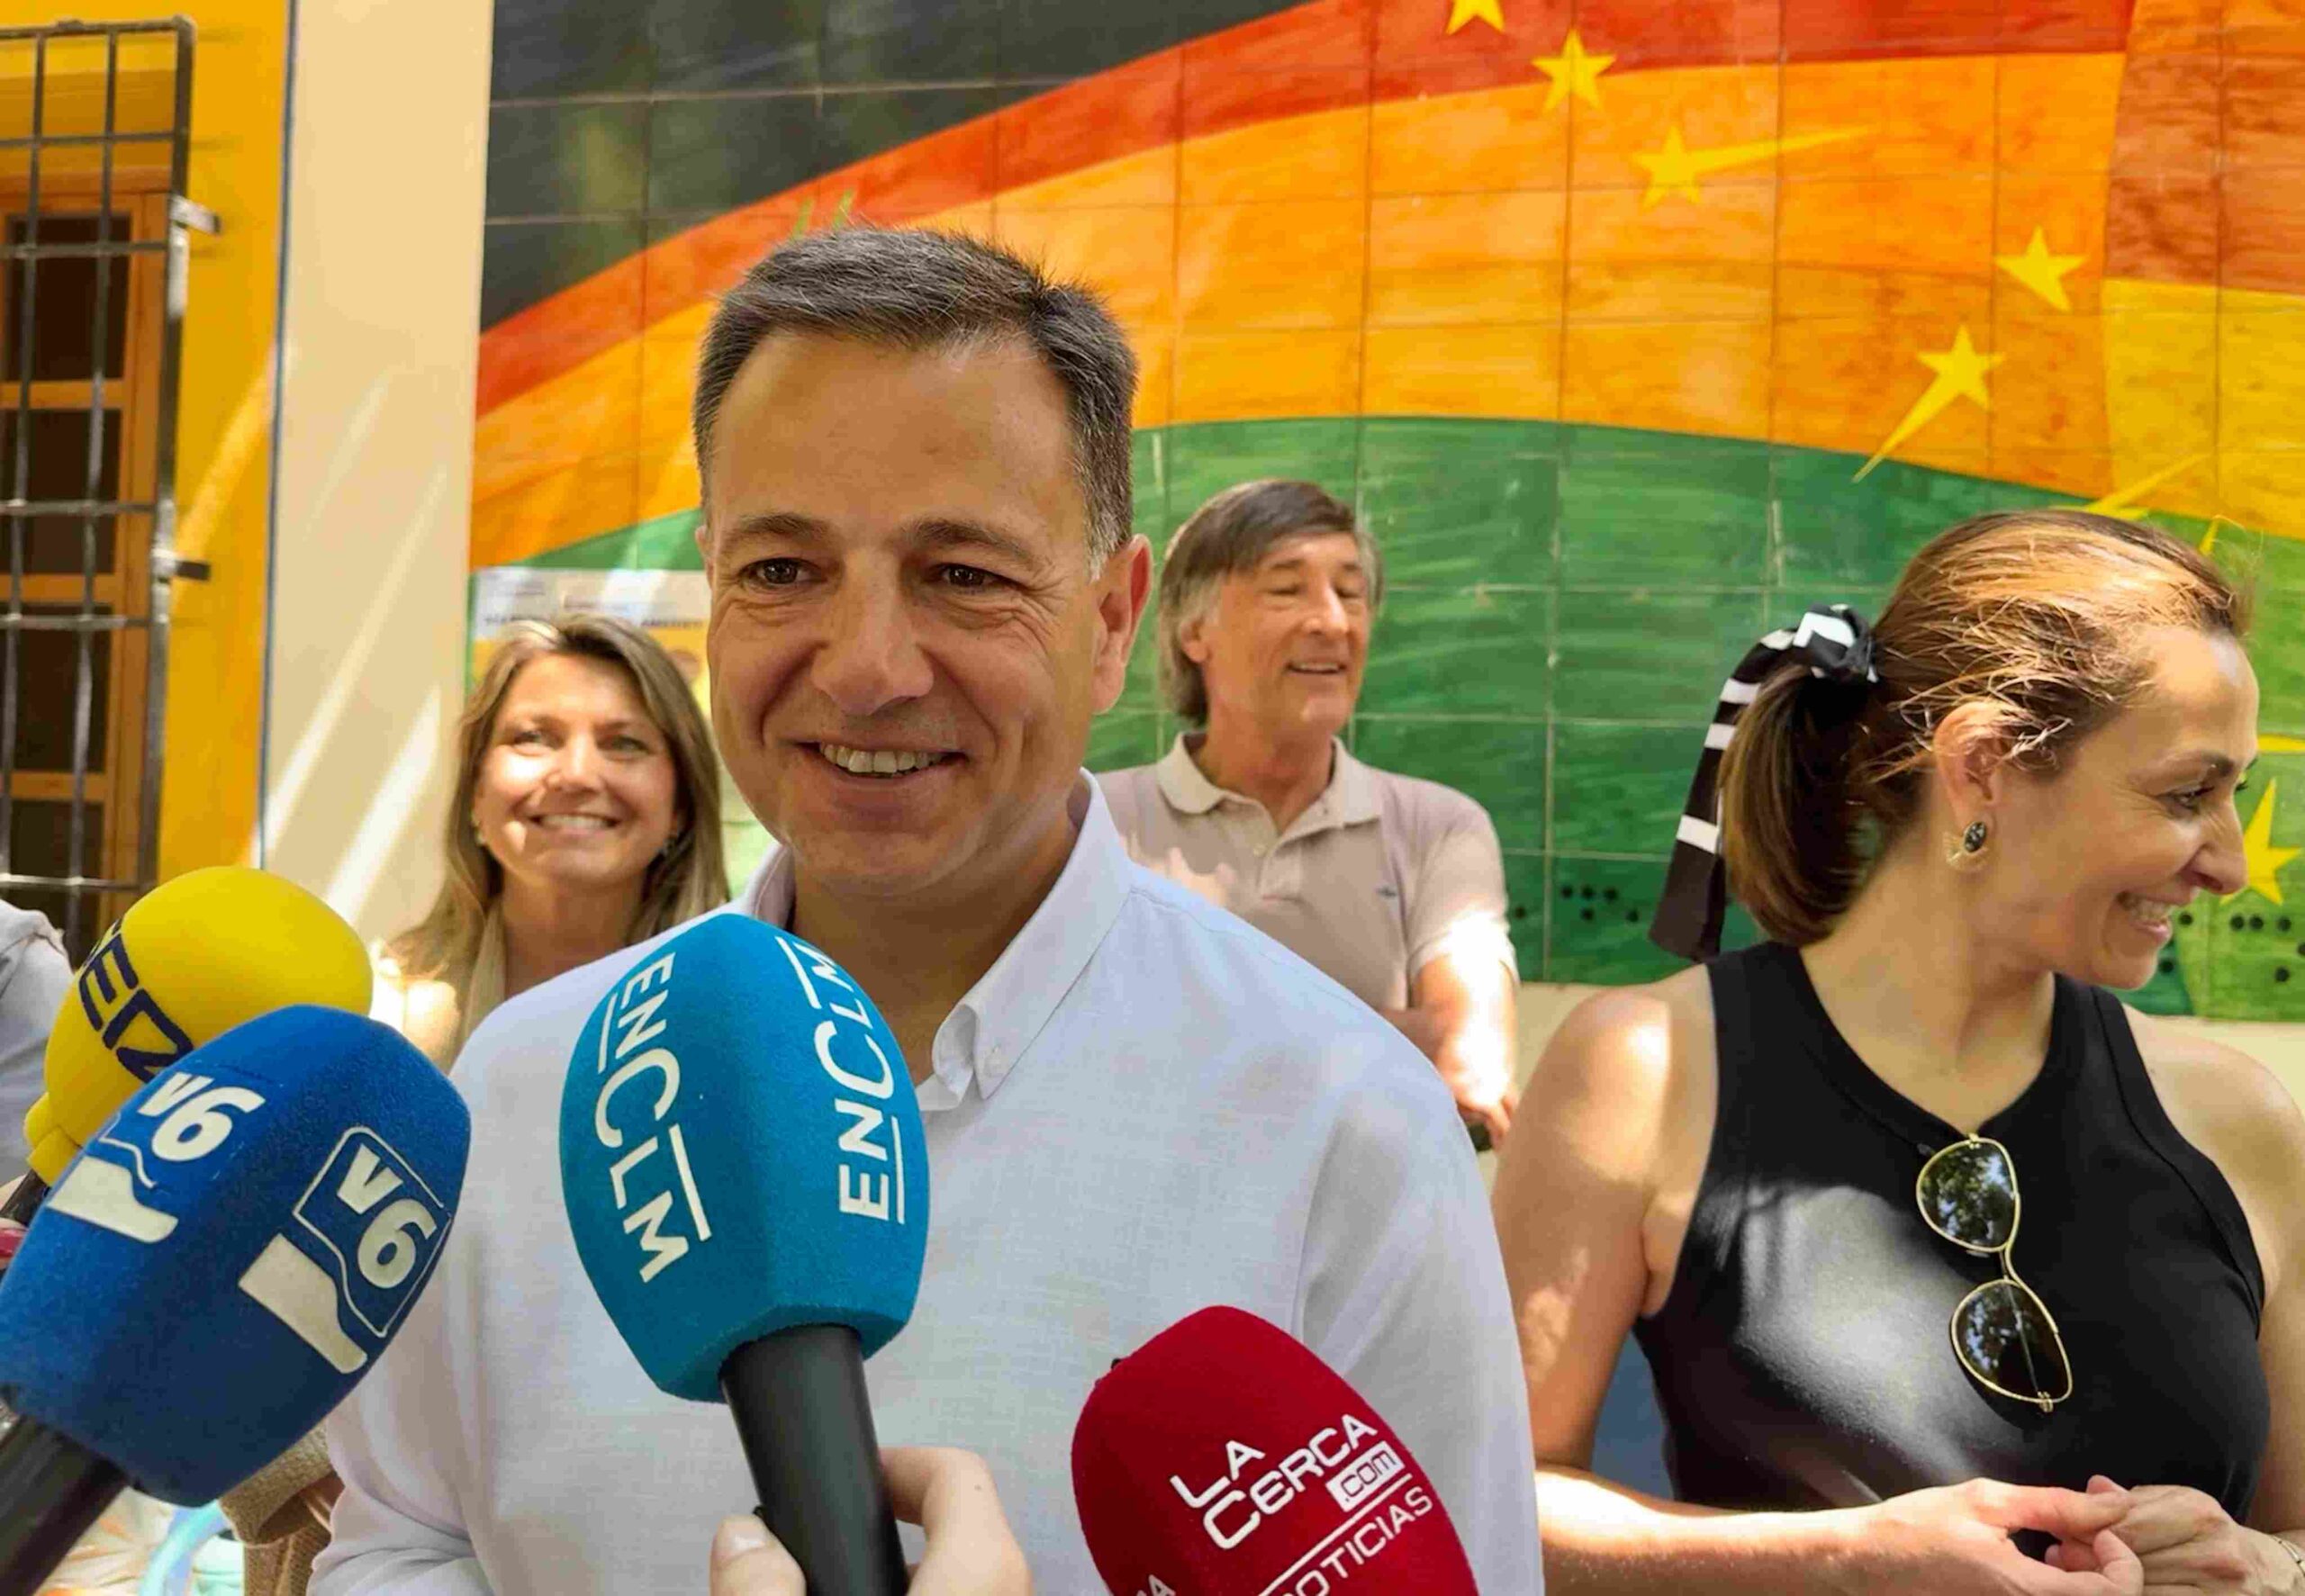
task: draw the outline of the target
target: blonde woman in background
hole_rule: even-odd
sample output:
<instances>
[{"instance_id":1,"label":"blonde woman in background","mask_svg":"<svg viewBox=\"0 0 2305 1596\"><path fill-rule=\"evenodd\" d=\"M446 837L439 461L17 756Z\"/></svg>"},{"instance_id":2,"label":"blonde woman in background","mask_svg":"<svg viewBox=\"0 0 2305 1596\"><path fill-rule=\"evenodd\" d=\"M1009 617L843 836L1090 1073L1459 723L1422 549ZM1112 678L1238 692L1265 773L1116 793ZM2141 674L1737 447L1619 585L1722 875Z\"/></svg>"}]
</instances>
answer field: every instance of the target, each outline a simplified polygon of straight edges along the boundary
<instances>
[{"instance_id":1,"label":"blonde woman in background","mask_svg":"<svg viewBox=\"0 0 2305 1596\"><path fill-rule=\"evenodd\" d=\"M728 897L720 826L719 771L705 721L677 665L646 633L606 616L577 615L515 624L502 638L459 723L459 763L445 840L445 883L429 913L380 950L377 1012L446 1070L483 1018L511 996L718 907ZM245 1546L249 1596L303 1596L313 1560L327 1543L329 1514L339 1487L317 1431L222 1502Z\"/></svg>"},{"instance_id":2,"label":"blonde woman in background","mask_svg":"<svg viewBox=\"0 0 2305 1596\"><path fill-rule=\"evenodd\" d=\"M719 819L719 775L707 726L675 663L655 642L633 626L604 616L517 622L502 639L460 724L460 763L446 842L446 881L428 915L384 947L379 1014L445 1069L482 1019L509 996L719 906L728 899Z\"/></svg>"}]
</instances>

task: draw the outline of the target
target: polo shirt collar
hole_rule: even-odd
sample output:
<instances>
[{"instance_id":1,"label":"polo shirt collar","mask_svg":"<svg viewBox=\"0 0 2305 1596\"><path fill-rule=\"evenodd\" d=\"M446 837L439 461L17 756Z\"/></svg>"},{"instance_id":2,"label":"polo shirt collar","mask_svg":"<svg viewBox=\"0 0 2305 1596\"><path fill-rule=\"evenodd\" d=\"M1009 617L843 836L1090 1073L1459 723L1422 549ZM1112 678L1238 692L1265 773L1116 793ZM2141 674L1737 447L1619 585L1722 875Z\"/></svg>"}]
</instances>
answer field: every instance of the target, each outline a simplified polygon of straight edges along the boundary
<instances>
[{"instance_id":1,"label":"polo shirt collar","mask_svg":"<svg viewBox=\"0 0 2305 1596\"><path fill-rule=\"evenodd\" d=\"M922 1110L958 1106L972 1079L986 1100L996 1092L1053 1014L1113 925L1130 890L1130 861L1097 781L1083 771L1078 774L1067 804L1077 838L1064 868L1031 917L939 1028L933 1047L933 1075L917 1088ZM747 914L781 927L789 925L793 900L793 863L791 851L775 847L738 898Z\"/></svg>"},{"instance_id":2,"label":"polo shirt collar","mask_svg":"<svg viewBox=\"0 0 2305 1596\"><path fill-rule=\"evenodd\" d=\"M1380 813L1377 785L1370 769L1351 754L1341 740L1333 740L1331 779L1322 793L1289 829L1292 836L1337 826L1378 820ZM1171 807L1183 814L1203 815L1227 799L1243 804L1253 801L1214 785L1197 764L1187 745L1187 734L1180 734L1155 768L1159 787Z\"/></svg>"},{"instance_id":3,"label":"polo shirt collar","mask_svg":"<svg viewBox=\"0 0 2305 1596\"><path fill-rule=\"evenodd\" d=\"M1371 770L1348 752L1340 739L1335 744L1332 780L1320 803L1334 803L1335 824L1349 825L1376 821L1381 816L1378 786Z\"/></svg>"},{"instance_id":4,"label":"polo shirt collar","mask_svg":"<svg viewBox=\"0 0 2305 1596\"><path fill-rule=\"evenodd\" d=\"M1231 795L1209 781L1193 759L1187 746L1187 734L1179 734L1169 751L1156 765L1156 780L1167 802L1180 812L1197 815L1208 812Z\"/></svg>"}]
</instances>

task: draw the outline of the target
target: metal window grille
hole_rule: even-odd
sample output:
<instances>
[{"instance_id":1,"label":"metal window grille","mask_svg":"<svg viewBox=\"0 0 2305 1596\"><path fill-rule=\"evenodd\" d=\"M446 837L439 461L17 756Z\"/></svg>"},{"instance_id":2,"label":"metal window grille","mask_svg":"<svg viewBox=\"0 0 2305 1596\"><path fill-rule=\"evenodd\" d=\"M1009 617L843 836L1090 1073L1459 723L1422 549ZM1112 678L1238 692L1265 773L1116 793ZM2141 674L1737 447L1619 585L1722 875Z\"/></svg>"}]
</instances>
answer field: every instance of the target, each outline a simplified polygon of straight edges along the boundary
<instances>
[{"instance_id":1,"label":"metal window grille","mask_svg":"<svg viewBox=\"0 0 2305 1596\"><path fill-rule=\"evenodd\" d=\"M5 608L0 609L0 897L49 913L77 960L107 921L156 882L171 581L207 573L176 555L175 437L189 230L216 231L215 217L185 198L194 28L182 20L0 28L0 537L6 561Z\"/></svg>"}]
</instances>

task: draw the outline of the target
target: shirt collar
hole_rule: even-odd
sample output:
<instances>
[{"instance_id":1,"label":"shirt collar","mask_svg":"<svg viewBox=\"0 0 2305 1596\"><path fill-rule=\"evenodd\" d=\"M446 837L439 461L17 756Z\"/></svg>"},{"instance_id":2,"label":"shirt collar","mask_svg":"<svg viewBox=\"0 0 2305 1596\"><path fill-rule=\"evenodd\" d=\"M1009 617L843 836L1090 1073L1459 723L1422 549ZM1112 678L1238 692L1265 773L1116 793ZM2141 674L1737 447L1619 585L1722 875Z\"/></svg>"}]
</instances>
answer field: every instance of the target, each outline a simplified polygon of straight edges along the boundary
<instances>
[{"instance_id":1,"label":"shirt collar","mask_svg":"<svg viewBox=\"0 0 2305 1596\"><path fill-rule=\"evenodd\" d=\"M1231 795L1209 781L1193 759L1187 746L1187 734L1180 733L1167 754L1155 765L1156 780L1166 800L1180 812L1197 815L1206 813Z\"/></svg>"},{"instance_id":2,"label":"shirt collar","mask_svg":"<svg viewBox=\"0 0 2305 1596\"><path fill-rule=\"evenodd\" d=\"M1320 803L1334 805L1334 824L1350 825L1375 821L1381 818L1377 784L1370 768L1355 758L1339 740L1335 744L1332 778Z\"/></svg>"},{"instance_id":3,"label":"shirt collar","mask_svg":"<svg viewBox=\"0 0 2305 1596\"><path fill-rule=\"evenodd\" d=\"M1290 828L1290 835L1300 835L1333 826L1363 823L1380 818L1377 787L1369 768L1353 757L1340 740L1333 740L1331 779L1321 795ZM1180 734L1155 768L1157 783L1170 805L1181 813L1198 815L1208 812L1225 800L1244 803L1252 801L1214 785L1197 764L1187 746L1187 734Z\"/></svg>"},{"instance_id":4,"label":"shirt collar","mask_svg":"<svg viewBox=\"0 0 2305 1596\"><path fill-rule=\"evenodd\" d=\"M1027 922L939 1028L933 1047L933 1076L918 1087L919 1105L926 1111L958 1105L972 1078L985 1099L992 1096L1053 1014L1113 924L1128 893L1131 865L1097 781L1082 771L1068 799L1069 816L1078 831L1071 852L1054 884ZM782 927L788 924L794 897L791 852L774 847L738 899L749 915Z\"/></svg>"}]
</instances>

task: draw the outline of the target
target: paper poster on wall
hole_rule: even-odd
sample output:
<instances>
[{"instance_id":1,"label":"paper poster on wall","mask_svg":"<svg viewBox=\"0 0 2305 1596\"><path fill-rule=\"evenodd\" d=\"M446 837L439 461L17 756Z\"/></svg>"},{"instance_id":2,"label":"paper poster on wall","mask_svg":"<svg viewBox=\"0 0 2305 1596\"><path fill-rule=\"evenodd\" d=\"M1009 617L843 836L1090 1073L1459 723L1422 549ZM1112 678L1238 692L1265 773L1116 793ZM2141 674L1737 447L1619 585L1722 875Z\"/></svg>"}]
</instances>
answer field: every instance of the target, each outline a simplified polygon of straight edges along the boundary
<instances>
[{"instance_id":1,"label":"paper poster on wall","mask_svg":"<svg viewBox=\"0 0 2305 1596\"><path fill-rule=\"evenodd\" d=\"M563 570L500 566L477 572L472 580L469 670L476 681L502 633L515 621L574 614L608 614L645 629L665 647L710 713L705 684L704 632L710 607L709 585L701 572L633 570Z\"/></svg>"},{"instance_id":2,"label":"paper poster on wall","mask_svg":"<svg viewBox=\"0 0 2305 1596\"><path fill-rule=\"evenodd\" d=\"M648 629L703 627L710 611L709 582L701 572L637 570L571 570L502 565L476 572L472 580L472 635L476 642L491 637L514 620L575 612L610 614Z\"/></svg>"}]
</instances>

